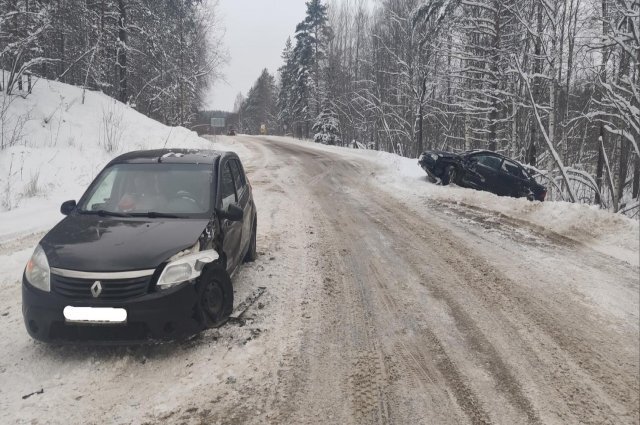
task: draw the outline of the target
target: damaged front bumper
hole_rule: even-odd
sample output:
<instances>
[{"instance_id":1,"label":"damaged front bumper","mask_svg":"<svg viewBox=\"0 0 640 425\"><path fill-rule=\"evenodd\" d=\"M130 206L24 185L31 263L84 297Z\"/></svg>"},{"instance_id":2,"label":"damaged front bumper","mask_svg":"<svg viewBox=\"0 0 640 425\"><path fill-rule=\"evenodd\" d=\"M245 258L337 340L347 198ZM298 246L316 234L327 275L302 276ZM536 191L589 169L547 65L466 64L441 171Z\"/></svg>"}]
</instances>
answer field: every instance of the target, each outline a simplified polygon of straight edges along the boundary
<instances>
[{"instance_id":1,"label":"damaged front bumper","mask_svg":"<svg viewBox=\"0 0 640 425\"><path fill-rule=\"evenodd\" d=\"M434 169L436 164L436 162L428 156L421 156L418 163L421 167L426 173L429 179L433 182L437 183L441 182L441 178L434 173Z\"/></svg>"},{"instance_id":2,"label":"damaged front bumper","mask_svg":"<svg viewBox=\"0 0 640 425\"><path fill-rule=\"evenodd\" d=\"M197 284L187 282L166 290L150 293L126 300L75 300L53 292L45 292L31 286L23 276L22 293L22 309L25 325L30 336L42 342L80 342L102 344L135 343L179 339L196 333L203 329L201 314L198 305L199 297ZM108 307L126 310L126 322L117 324L108 323L79 323L65 319L64 310L67 306L101 308Z\"/></svg>"}]
</instances>

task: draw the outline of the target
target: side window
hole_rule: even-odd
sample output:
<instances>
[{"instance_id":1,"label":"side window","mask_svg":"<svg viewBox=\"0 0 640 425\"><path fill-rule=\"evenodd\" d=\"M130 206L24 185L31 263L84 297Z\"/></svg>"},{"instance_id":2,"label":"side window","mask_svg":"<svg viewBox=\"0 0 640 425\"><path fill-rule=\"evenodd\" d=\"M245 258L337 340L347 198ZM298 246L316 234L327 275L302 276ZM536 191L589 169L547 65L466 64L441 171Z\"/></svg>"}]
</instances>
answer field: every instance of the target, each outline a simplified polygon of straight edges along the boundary
<instances>
[{"instance_id":1,"label":"side window","mask_svg":"<svg viewBox=\"0 0 640 425\"><path fill-rule=\"evenodd\" d=\"M499 170L501 165L502 159L498 157L489 155L477 155L476 158L477 162L485 167L498 171Z\"/></svg>"},{"instance_id":2,"label":"side window","mask_svg":"<svg viewBox=\"0 0 640 425\"><path fill-rule=\"evenodd\" d=\"M243 173L242 173L237 160L232 160L228 162L231 164L231 168L233 173L235 184L236 189L239 197L240 197L244 190L246 184Z\"/></svg>"},{"instance_id":3,"label":"side window","mask_svg":"<svg viewBox=\"0 0 640 425\"><path fill-rule=\"evenodd\" d=\"M524 170L522 170L520 166L513 162L508 160L504 160L502 167L502 170L508 173L513 176L521 179L525 179L526 177Z\"/></svg>"},{"instance_id":4,"label":"side window","mask_svg":"<svg viewBox=\"0 0 640 425\"><path fill-rule=\"evenodd\" d=\"M224 210L232 203L237 202L236 193L234 188L234 184L233 177L229 163L228 161L224 166L222 170L221 177L221 194L222 204L221 208Z\"/></svg>"}]
</instances>

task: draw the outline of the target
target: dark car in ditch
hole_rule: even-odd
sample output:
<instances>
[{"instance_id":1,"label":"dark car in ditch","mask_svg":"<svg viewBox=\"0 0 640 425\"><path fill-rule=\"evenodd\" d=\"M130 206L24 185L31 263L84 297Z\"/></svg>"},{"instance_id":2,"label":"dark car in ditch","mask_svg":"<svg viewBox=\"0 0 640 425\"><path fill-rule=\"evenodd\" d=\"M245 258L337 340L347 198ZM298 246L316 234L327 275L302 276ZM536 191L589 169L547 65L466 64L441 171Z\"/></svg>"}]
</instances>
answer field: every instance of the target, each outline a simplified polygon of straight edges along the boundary
<instances>
[{"instance_id":1,"label":"dark car in ditch","mask_svg":"<svg viewBox=\"0 0 640 425\"><path fill-rule=\"evenodd\" d=\"M24 271L22 289L22 310L27 331L34 339L46 342L84 341L95 342L133 342L177 339L225 322L233 309L233 290L231 277L243 261L253 261L256 256L257 213L250 184L236 153L205 150L164 149L132 152L116 157L100 172L79 201L68 201L62 204L61 211L66 217L44 236L37 246Z\"/></svg>"},{"instance_id":2,"label":"dark car in ditch","mask_svg":"<svg viewBox=\"0 0 640 425\"><path fill-rule=\"evenodd\" d=\"M453 183L463 187L486 191L502 196L525 197L530 200L544 201L547 193L547 188L536 182L532 175L519 163L498 153L484 150L477 150L460 153L455 153L440 151L428 151L421 154L418 161L419 165L424 169L430 179L435 182L439 182L445 185Z\"/></svg>"}]
</instances>

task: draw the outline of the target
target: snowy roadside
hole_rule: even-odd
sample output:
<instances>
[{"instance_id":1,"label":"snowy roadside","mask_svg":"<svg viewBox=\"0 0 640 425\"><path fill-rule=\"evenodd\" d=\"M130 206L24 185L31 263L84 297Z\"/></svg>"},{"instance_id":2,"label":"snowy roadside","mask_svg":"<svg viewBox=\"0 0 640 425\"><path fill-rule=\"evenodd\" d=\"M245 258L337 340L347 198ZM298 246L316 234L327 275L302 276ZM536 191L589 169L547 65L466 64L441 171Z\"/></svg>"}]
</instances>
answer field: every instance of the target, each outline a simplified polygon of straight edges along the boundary
<instances>
[{"instance_id":1,"label":"snowy roadside","mask_svg":"<svg viewBox=\"0 0 640 425\"><path fill-rule=\"evenodd\" d=\"M401 200L414 209L424 208L425 202L432 201L454 208L477 210L501 216L530 225L534 228L552 232L584 244L595 250L611 256L635 266L640 264L640 226L638 221L588 205L563 202L532 202L522 199L502 197L489 193L453 186L439 186L426 181L425 173L417 163L417 159L403 157L390 153L323 145L307 141L285 137L269 136L271 140L298 144L302 143L311 148L339 154L345 158L364 159L376 164L383 173L375 173L370 176L384 190Z\"/></svg>"}]
</instances>

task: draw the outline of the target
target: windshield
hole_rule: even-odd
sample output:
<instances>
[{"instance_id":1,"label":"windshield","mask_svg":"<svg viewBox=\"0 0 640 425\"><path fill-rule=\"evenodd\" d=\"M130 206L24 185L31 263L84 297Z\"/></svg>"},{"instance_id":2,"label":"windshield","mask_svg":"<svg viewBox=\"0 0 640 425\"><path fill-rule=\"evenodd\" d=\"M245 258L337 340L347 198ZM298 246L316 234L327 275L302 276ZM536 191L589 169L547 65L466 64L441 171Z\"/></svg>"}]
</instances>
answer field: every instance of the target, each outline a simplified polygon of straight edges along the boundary
<instances>
[{"instance_id":1,"label":"windshield","mask_svg":"<svg viewBox=\"0 0 640 425\"><path fill-rule=\"evenodd\" d=\"M103 171L80 203L79 208L80 213L96 213L123 216L147 216L204 217L210 215L212 206L212 166L204 164L157 164L116 164Z\"/></svg>"}]
</instances>

